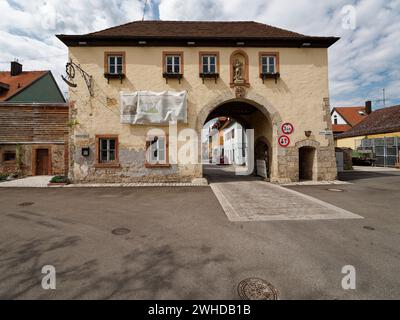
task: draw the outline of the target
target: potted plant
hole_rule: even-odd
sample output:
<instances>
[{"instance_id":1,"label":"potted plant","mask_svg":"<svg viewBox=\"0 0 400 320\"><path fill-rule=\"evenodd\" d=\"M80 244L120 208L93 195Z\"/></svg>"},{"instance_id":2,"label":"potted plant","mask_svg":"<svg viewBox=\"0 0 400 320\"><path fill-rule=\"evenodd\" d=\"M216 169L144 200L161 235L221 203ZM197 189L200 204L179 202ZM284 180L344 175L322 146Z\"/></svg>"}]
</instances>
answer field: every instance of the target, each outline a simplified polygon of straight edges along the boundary
<instances>
[{"instance_id":1,"label":"potted plant","mask_svg":"<svg viewBox=\"0 0 400 320\"><path fill-rule=\"evenodd\" d=\"M50 186L64 186L70 184L68 177L64 176L56 176L51 179L49 184L47 185Z\"/></svg>"}]
</instances>

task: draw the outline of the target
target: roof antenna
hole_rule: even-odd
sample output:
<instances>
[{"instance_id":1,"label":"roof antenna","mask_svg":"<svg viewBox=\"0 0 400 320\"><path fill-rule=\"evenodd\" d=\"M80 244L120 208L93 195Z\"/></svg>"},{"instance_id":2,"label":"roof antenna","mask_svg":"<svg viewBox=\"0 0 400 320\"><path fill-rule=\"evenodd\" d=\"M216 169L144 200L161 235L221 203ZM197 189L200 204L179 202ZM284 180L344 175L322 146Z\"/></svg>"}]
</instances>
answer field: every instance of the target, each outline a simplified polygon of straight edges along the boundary
<instances>
[{"instance_id":1,"label":"roof antenna","mask_svg":"<svg viewBox=\"0 0 400 320\"><path fill-rule=\"evenodd\" d=\"M148 1L149 0L145 0L145 3L143 13L142 21L146 20L145 19L145 15L147 7Z\"/></svg>"}]
</instances>

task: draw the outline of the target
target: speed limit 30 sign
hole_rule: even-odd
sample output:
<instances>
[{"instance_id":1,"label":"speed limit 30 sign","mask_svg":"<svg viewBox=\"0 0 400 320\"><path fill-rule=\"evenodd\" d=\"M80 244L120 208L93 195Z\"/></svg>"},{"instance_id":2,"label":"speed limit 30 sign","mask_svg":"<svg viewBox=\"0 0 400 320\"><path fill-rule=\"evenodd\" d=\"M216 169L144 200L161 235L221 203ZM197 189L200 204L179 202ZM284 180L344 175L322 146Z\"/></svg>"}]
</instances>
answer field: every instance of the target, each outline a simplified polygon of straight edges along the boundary
<instances>
[{"instance_id":1,"label":"speed limit 30 sign","mask_svg":"<svg viewBox=\"0 0 400 320\"><path fill-rule=\"evenodd\" d=\"M283 135L279 137L278 141L280 146L285 148L289 146L291 141L289 137L285 135Z\"/></svg>"},{"instance_id":2,"label":"speed limit 30 sign","mask_svg":"<svg viewBox=\"0 0 400 320\"><path fill-rule=\"evenodd\" d=\"M285 135L289 135L293 133L294 131L294 126L290 123L284 123L281 128L283 134Z\"/></svg>"}]
</instances>

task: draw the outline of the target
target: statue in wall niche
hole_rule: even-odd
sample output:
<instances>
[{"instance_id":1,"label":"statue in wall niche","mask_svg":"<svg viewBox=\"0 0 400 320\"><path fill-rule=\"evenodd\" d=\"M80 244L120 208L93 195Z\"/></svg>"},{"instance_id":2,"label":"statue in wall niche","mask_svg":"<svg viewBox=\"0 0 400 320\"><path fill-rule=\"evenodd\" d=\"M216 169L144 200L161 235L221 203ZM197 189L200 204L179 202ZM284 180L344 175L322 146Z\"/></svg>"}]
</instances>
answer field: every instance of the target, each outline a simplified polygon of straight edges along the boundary
<instances>
[{"instance_id":1,"label":"statue in wall niche","mask_svg":"<svg viewBox=\"0 0 400 320\"><path fill-rule=\"evenodd\" d=\"M240 84L244 83L243 74L243 63L238 59L236 59L234 66L234 83L236 84Z\"/></svg>"}]
</instances>

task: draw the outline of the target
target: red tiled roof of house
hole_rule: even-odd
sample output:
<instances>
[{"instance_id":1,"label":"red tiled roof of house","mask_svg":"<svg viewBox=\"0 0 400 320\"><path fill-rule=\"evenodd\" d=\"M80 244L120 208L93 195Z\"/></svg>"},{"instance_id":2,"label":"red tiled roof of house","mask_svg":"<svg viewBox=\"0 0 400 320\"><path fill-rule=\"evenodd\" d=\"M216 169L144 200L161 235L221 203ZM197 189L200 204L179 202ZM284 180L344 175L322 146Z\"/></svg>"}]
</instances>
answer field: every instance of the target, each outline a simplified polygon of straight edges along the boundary
<instances>
[{"instance_id":1,"label":"red tiled roof of house","mask_svg":"<svg viewBox=\"0 0 400 320\"><path fill-rule=\"evenodd\" d=\"M354 137L359 136L374 134L390 133L395 132L400 132L400 105L377 110L373 112L361 122L348 131L338 135L338 138Z\"/></svg>"},{"instance_id":2,"label":"red tiled roof of house","mask_svg":"<svg viewBox=\"0 0 400 320\"><path fill-rule=\"evenodd\" d=\"M339 125L333 124L332 127L333 131L335 134L340 133L346 132L347 131L351 129L352 127L350 125L346 124L342 125L344 124L337 124Z\"/></svg>"},{"instance_id":3,"label":"red tiled roof of house","mask_svg":"<svg viewBox=\"0 0 400 320\"><path fill-rule=\"evenodd\" d=\"M20 74L12 77L10 72L0 71L0 82L8 85L10 89L0 91L0 102L4 102L14 96L19 92L23 90L48 73L50 71L25 71Z\"/></svg>"},{"instance_id":4,"label":"red tiled roof of house","mask_svg":"<svg viewBox=\"0 0 400 320\"><path fill-rule=\"evenodd\" d=\"M365 107L363 106L356 106L354 107L336 107L334 108L344 119L351 127L353 127L365 119L368 115L366 114ZM361 112L365 113L364 114L363 116L360 112Z\"/></svg>"}]
</instances>

